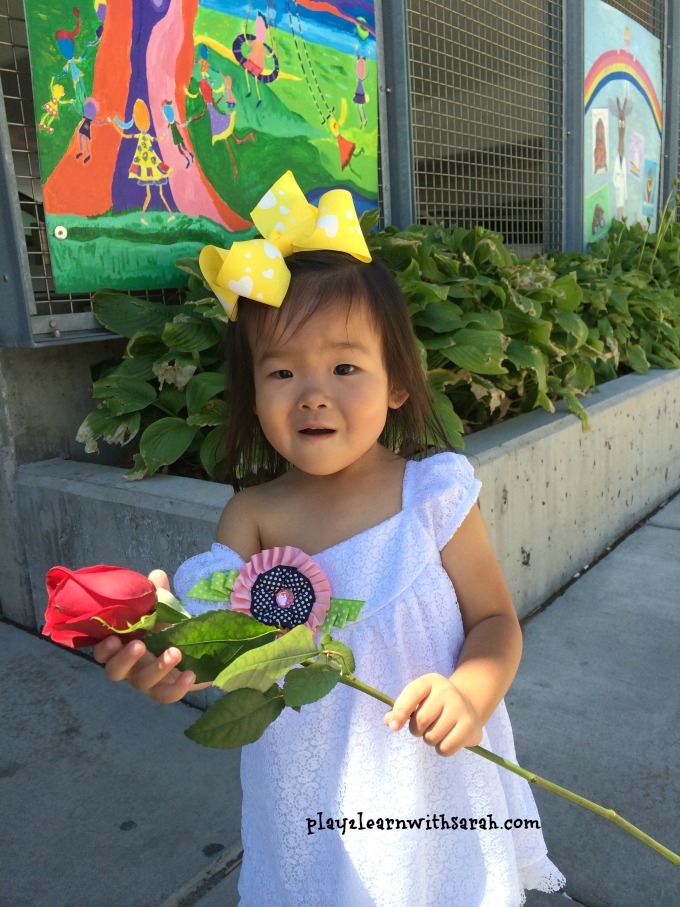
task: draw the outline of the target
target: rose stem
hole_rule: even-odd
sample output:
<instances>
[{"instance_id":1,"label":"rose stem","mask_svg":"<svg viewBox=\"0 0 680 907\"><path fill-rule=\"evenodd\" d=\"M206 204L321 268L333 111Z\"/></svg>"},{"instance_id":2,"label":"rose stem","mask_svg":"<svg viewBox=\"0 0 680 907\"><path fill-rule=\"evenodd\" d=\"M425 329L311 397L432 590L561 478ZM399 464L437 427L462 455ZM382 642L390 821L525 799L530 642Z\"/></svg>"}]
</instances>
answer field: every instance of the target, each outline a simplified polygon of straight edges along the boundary
<instances>
[{"instance_id":1,"label":"rose stem","mask_svg":"<svg viewBox=\"0 0 680 907\"><path fill-rule=\"evenodd\" d=\"M547 780L479 746L466 747L472 752L500 766L530 782L586 809L613 823L635 837L675 865L680 867L680 856L658 842L640 829L617 814L614 810L606 808ZM395 700L352 676L340 674L340 682L367 694L391 707Z\"/></svg>"}]
</instances>

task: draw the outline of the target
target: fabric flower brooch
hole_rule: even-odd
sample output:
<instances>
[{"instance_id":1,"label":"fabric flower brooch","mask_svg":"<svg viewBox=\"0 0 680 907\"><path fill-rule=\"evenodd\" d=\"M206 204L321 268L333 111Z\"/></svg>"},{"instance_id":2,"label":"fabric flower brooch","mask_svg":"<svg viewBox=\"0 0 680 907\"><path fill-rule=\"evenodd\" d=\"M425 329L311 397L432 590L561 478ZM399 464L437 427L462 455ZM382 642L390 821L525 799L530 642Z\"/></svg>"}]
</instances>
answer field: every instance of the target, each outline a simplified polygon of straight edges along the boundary
<instances>
[{"instance_id":1,"label":"fabric flower brooch","mask_svg":"<svg viewBox=\"0 0 680 907\"><path fill-rule=\"evenodd\" d=\"M331 597L330 584L324 572L307 554L297 548L287 546L267 549L255 555L238 571L232 570L227 573L217 572L206 578L200 579L188 593L187 598L213 602L239 612L248 613L262 623L286 631L300 625L307 625L314 632L329 632L331 628L344 626L346 622L356 620L364 601Z\"/></svg>"}]
</instances>

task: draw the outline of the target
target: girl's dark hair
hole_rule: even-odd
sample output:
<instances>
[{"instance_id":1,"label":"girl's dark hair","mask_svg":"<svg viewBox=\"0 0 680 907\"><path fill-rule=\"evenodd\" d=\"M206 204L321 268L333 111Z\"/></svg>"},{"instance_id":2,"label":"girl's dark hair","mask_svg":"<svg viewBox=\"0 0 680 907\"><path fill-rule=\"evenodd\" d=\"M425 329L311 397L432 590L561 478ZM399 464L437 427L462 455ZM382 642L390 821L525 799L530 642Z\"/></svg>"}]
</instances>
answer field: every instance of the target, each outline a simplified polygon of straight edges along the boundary
<instances>
[{"instance_id":1,"label":"girl's dark hair","mask_svg":"<svg viewBox=\"0 0 680 907\"><path fill-rule=\"evenodd\" d=\"M294 331L317 311L332 305L366 305L369 317L382 338L384 362L391 388L404 388L409 397L399 409L388 409L386 425L379 442L407 459L424 455L428 446L449 450L453 449L434 407L417 347L405 297L387 268L379 260L364 264L346 253L328 252L298 252L285 259L291 274L291 283L282 307L277 309L241 297L238 302L238 319L228 325L225 342L227 374L226 479L237 490L247 485L262 483L284 473L289 465L265 438L255 412L254 368L251 347L252 339L275 330L282 312L286 311L287 329ZM294 315L287 310L295 306Z\"/></svg>"}]
</instances>

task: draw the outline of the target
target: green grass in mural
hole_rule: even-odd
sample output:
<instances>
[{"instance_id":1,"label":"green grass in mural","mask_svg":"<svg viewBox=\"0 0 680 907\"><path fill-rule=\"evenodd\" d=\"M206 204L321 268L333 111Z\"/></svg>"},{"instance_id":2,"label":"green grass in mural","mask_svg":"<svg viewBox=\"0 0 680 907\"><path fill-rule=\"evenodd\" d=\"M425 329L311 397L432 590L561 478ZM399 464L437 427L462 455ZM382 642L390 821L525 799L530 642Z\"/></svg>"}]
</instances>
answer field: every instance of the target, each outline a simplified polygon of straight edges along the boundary
<instances>
[{"instance_id":1,"label":"green grass in mural","mask_svg":"<svg viewBox=\"0 0 680 907\"><path fill-rule=\"evenodd\" d=\"M88 218L69 216L47 216L47 228L53 234L56 226L65 227L67 235L63 240L53 240L51 247L53 270L62 276L60 282L72 292L89 291L93 287L113 286L118 289L158 288L180 286L186 284L186 275L176 269L175 260L184 257L195 257L206 243L223 245L255 235L253 229L231 233L207 218L193 218L178 213L170 223L166 212L151 211L145 214L147 225L142 229L139 211Z\"/></svg>"}]
</instances>

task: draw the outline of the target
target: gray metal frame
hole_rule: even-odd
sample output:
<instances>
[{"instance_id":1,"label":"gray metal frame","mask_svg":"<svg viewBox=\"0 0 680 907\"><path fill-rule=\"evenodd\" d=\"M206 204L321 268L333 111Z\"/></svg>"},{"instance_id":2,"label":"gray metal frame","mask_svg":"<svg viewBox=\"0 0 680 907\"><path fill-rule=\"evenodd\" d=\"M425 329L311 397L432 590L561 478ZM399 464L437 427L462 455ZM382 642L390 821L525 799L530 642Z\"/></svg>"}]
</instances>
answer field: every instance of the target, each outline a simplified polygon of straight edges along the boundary
<instances>
[{"instance_id":1,"label":"gray metal frame","mask_svg":"<svg viewBox=\"0 0 680 907\"><path fill-rule=\"evenodd\" d=\"M0 211L2 215L0 219L0 346L25 347L34 345L30 317L34 301L27 254L23 233L22 217L16 187L16 181L4 104L0 95Z\"/></svg>"},{"instance_id":2,"label":"gray metal frame","mask_svg":"<svg viewBox=\"0 0 680 907\"><path fill-rule=\"evenodd\" d=\"M666 33L664 37L664 91L663 106L664 129L663 148L663 165L661 183L662 190L661 195L664 200L669 196L680 166L679 155L680 113L678 102L680 95L680 10L675 0L667 0L665 21L666 25ZM676 53L670 53L673 48Z\"/></svg>"},{"instance_id":3,"label":"gray metal frame","mask_svg":"<svg viewBox=\"0 0 680 907\"><path fill-rule=\"evenodd\" d=\"M376 0L377 43L379 64L379 122L381 138L381 164L383 187L383 215L385 224L404 228L415 222L414 159L412 137L410 85L410 70L406 0Z\"/></svg>"},{"instance_id":4,"label":"gray metal frame","mask_svg":"<svg viewBox=\"0 0 680 907\"><path fill-rule=\"evenodd\" d=\"M564 0L564 131L564 180L562 246L563 251L583 249L583 228L584 206L583 150L584 126L583 110L584 52L584 0L576 3L571 0Z\"/></svg>"}]
</instances>

